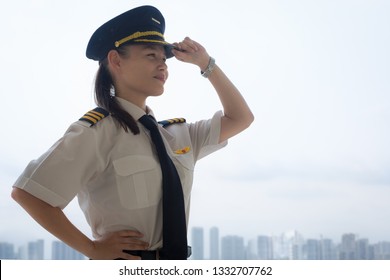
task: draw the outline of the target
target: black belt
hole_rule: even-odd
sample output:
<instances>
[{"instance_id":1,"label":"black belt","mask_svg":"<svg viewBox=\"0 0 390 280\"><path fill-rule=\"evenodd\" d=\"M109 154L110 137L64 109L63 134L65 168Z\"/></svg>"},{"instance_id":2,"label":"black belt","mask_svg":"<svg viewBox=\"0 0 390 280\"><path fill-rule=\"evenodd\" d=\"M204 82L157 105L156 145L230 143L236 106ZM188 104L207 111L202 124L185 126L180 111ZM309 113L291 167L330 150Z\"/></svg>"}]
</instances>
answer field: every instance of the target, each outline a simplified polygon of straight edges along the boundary
<instances>
[{"instance_id":1,"label":"black belt","mask_svg":"<svg viewBox=\"0 0 390 280\"><path fill-rule=\"evenodd\" d=\"M127 253L132 255L141 257L142 260L159 260L159 253L157 250L153 251L137 250L124 250L123 252Z\"/></svg>"},{"instance_id":2,"label":"black belt","mask_svg":"<svg viewBox=\"0 0 390 280\"><path fill-rule=\"evenodd\" d=\"M142 260L158 260L160 259L159 252L158 250L151 251L139 250L124 250L122 251L126 253L132 255L141 257ZM188 254L187 258L189 258L192 254L192 250L191 246L188 246ZM120 260L120 258L116 259L119 260Z\"/></svg>"}]
</instances>

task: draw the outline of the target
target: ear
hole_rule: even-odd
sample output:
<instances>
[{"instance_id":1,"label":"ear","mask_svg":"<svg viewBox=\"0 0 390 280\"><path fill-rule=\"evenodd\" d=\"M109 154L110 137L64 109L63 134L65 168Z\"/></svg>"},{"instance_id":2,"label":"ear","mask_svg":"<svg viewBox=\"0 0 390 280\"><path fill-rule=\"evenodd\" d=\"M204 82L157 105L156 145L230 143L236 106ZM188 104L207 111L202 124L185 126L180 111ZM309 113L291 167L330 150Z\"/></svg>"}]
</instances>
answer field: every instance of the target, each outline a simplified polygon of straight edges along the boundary
<instances>
[{"instance_id":1,"label":"ear","mask_svg":"<svg viewBox=\"0 0 390 280\"><path fill-rule=\"evenodd\" d=\"M116 50L112 50L108 52L107 58L109 67L113 70L116 70L120 68L121 62L120 56L118 52Z\"/></svg>"}]
</instances>

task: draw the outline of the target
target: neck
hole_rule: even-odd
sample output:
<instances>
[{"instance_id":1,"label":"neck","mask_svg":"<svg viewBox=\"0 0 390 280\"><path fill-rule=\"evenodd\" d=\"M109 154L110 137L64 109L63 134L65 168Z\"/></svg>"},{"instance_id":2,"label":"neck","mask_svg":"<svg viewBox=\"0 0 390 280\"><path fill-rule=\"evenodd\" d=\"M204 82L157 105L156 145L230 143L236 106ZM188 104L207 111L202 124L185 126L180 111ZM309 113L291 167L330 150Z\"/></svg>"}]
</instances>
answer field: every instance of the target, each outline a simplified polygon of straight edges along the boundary
<instances>
[{"instance_id":1,"label":"neck","mask_svg":"<svg viewBox=\"0 0 390 280\"><path fill-rule=\"evenodd\" d=\"M126 94L128 95L122 94L118 94L117 97L121 98L137 106L143 110L147 113L146 98L143 98L133 94Z\"/></svg>"},{"instance_id":2,"label":"neck","mask_svg":"<svg viewBox=\"0 0 390 280\"><path fill-rule=\"evenodd\" d=\"M124 100L139 108L143 111L144 111L145 114L149 114L151 113L151 109L146 105L145 104L141 105L140 104L135 102L133 99L125 98L124 98L120 96L116 96L115 98L120 98L118 99Z\"/></svg>"}]
</instances>

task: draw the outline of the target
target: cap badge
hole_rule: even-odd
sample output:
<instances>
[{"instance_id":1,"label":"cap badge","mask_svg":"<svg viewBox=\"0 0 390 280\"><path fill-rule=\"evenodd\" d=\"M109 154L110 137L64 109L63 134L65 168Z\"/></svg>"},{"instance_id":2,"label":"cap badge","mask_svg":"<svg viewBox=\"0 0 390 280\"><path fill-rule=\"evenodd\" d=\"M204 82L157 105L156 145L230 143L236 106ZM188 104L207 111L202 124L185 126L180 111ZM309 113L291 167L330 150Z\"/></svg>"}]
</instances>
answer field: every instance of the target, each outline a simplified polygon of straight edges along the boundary
<instances>
[{"instance_id":1,"label":"cap badge","mask_svg":"<svg viewBox=\"0 0 390 280\"><path fill-rule=\"evenodd\" d=\"M151 19L155 22L159 24L161 24L160 21L159 21L152 17Z\"/></svg>"}]
</instances>

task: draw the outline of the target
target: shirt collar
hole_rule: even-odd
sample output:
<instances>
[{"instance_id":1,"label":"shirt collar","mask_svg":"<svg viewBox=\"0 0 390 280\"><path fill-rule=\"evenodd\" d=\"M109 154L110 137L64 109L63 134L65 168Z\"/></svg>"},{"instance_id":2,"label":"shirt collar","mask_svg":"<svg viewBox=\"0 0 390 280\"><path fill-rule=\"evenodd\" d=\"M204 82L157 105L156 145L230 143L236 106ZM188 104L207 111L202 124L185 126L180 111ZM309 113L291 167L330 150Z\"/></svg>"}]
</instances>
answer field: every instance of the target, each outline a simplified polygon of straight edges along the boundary
<instances>
[{"instance_id":1,"label":"shirt collar","mask_svg":"<svg viewBox=\"0 0 390 280\"><path fill-rule=\"evenodd\" d=\"M118 102L122 107L125 110L137 121L144 115L147 114L152 116L155 117L153 112L150 108L150 107L146 106L146 109L147 113L141 108L134 104L122 98L116 97L115 97ZM160 125L157 126L164 137L168 142L172 142L174 139L173 135L165 129Z\"/></svg>"},{"instance_id":2,"label":"shirt collar","mask_svg":"<svg viewBox=\"0 0 390 280\"><path fill-rule=\"evenodd\" d=\"M118 102L124 110L128 112L134 119L138 121L139 118L146 114L152 115L154 118L154 114L150 107L146 106L146 112L141 108L134 104L124 99L119 97L115 97Z\"/></svg>"}]
</instances>

